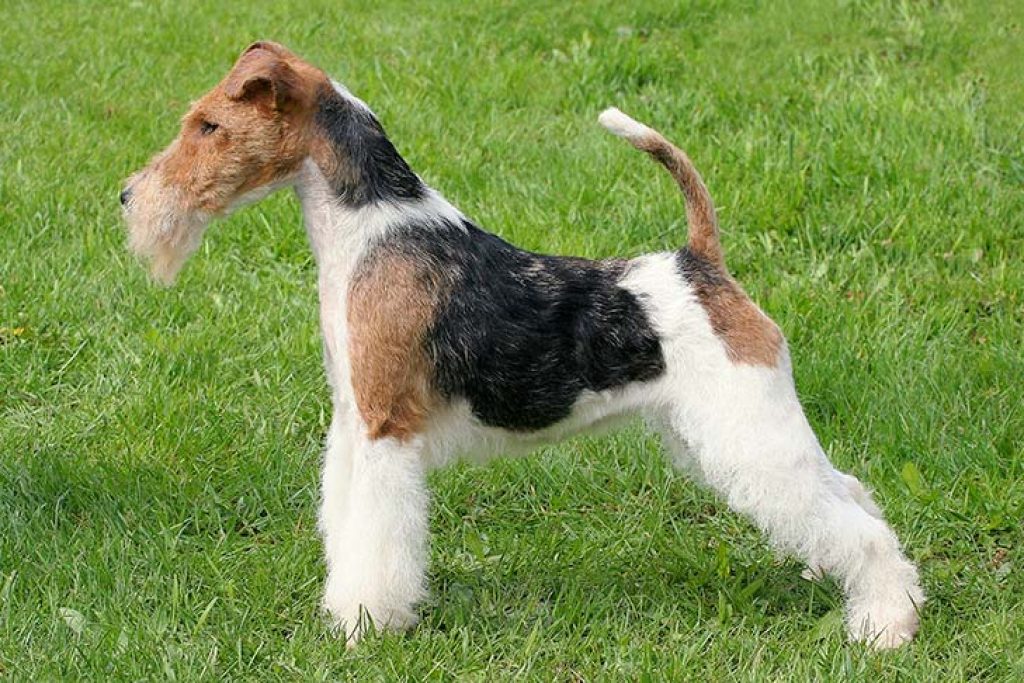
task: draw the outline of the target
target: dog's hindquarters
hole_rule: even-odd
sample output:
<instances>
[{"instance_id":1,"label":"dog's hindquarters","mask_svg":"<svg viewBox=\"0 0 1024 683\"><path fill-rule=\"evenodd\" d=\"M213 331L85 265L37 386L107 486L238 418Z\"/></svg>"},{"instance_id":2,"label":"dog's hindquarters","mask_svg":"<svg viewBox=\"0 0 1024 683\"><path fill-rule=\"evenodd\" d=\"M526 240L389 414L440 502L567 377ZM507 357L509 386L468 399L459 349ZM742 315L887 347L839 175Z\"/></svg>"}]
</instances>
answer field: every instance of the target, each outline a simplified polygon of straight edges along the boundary
<instances>
[{"instance_id":1,"label":"dog's hindquarters","mask_svg":"<svg viewBox=\"0 0 1024 683\"><path fill-rule=\"evenodd\" d=\"M852 477L834 470L819 446L796 399L788 373L780 369L734 366L723 378L719 372L712 380L718 387L705 386L696 401L689 395L669 410L670 437L665 444L671 448L683 438L690 447L687 462L700 472L700 479L722 496L734 510L747 516L768 535L774 545L802 559L810 568L831 574L839 580L847 597L847 623L852 639L872 641L877 647L895 647L911 639L918 628L917 607L924 602L914 566L903 556L897 538L875 507L867 508L851 489Z\"/></svg>"},{"instance_id":2,"label":"dog's hindquarters","mask_svg":"<svg viewBox=\"0 0 1024 683\"><path fill-rule=\"evenodd\" d=\"M918 627L917 607L924 601L914 566L904 558L897 539L859 481L832 468L801 408L794 385L787 351L783 347L775 364L736 363L717 334L691 284L687 282L672 254L642 257L624 284L644 303L650 318L664 344L666 374L659 388L661 407L654 409L651 422L660 426L671 460L681 469L695 471L698 479L720 494L733 509L751 518L776 545L839 579L847 596L847 618L851 638L872 641L878 647L894 647L911 639Z\"/></svg>"}]
</instances>

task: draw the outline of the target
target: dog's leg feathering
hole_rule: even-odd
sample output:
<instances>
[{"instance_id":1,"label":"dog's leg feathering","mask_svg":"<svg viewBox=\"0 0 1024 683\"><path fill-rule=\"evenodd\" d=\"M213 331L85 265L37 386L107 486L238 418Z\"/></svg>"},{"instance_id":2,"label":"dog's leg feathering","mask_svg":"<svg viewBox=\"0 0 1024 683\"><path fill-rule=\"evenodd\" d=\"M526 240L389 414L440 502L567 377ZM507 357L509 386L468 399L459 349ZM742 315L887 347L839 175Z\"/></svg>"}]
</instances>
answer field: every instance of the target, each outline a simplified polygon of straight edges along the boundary
<instances>
[{"instance_id":1,"label":"dog's leg feathering","mask_svg":"<svg viewBox=\"0 0 1024 683\"><path fill-rule=\"evenodd\" d=\"M697 462L705 481L723 496L733 509L748 516L768 535L774 545L803 559L813 573L829 573L838 579L847 597L846 615L849 637L879 649L894 648L912 639L918 628L918 609L925 603L915 567L904 557L897 538L859 482L832 468L806 421L784 371L747 372L757 378L734 396L726 389L707 404L695 421L692 408L680 410L671 422L676 434L665 440L671 454L678 456L676 444L686 435L693 444Z\"/></svg>"},{"instance_id":2,"label":"dog's leg feathering","mask_svg":"<svg viewBox=\"0 0 1024 683\"><path fill-rule=\"evenodd\" d=\"M360 435L355 437L346 501L335 501L347 507L340 519L342 527L336 534L327 533L328 569L324 605L334 624L352 646L365 634L371 623L378 629L403 629L416 623L415 605L426 595L425 580L428 526L428 495L419 444L403 443L391 438L372 440Z\"/></svg>"},{"instance_id":3,"label":"dog's leg feathering","mask_svg":"<svg viewBox=\"0 0 1024 683\"><path fill-rule=\"evenodd\" d=\"M349 514L349 501L353 459L352 438L355 431L353 425L346 425L346 411L336 410L327 436L322 473L321 500L319 514L319 528L324 540L325 559L329 576L340 569L346 553L345 536Z\"/></svg>"}]
</instances>

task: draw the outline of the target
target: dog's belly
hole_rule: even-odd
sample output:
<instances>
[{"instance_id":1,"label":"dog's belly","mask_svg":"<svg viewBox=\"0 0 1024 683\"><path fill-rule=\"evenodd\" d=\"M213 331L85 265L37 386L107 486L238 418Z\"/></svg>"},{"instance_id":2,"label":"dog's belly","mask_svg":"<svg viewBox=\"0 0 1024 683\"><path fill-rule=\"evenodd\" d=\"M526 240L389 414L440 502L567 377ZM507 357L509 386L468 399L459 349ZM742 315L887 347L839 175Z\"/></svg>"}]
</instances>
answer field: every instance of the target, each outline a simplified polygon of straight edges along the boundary
<instances>
[{"instance_id":1,"label":"dog's belly","mask_svg":"<svg viewBox=\"0 0 1024 683\"><path fill-rule=\"evenodd\" d=\"M582 433L593 435L609 432L625 426L639 415L641 411L658 393L654 382L638 382L612 390L600 392L584 391L573 405L567 417L545 428L531 431L518 431L488 425L481 421L467 400L455 401L435 413L431 418L430 427L424 435L424 455L430 468L442 467L456 460L484 462L500 456L526 455L545 445L554 444Z\"/></svg>"}]
</instances>

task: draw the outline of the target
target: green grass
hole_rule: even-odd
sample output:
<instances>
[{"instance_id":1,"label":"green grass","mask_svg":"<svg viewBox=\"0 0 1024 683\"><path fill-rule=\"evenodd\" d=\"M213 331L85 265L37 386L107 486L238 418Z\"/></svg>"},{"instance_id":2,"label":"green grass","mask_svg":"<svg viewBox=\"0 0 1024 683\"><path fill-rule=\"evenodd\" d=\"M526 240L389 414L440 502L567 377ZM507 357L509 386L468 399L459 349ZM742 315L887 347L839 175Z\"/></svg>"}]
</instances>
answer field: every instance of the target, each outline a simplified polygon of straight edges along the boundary
<instances>
[{"instance_id":1,"label":"green grass","mask_svg":"<svg viewBox=\"0 0 1024 683\"><path fill-rule=\"evenodd\" d=\"M1020 680L1024 675L1024 410L1020 397L1024 327L1024 153L1022 149L1024 10L1016 2L848 2L797 5L718 0L577 3L329 2L202 3L182 0L109 4L4 0L0 29L0 677L14 680L393 679L538 680ZM372 104L413 166L484 226L527 248L600 257L677 247L686 233L678 194L665 174L595 125L596 113L612 103L661 129L691 153L718 200L731 269L788 334L807 414L836 465L868 481L921 571L929 599L919 640L896 653L876 654L843 641L838 590L801 581L797 563L776 558L749 524L667 468L656 442L637 428L607 439L580 439L522 460L433 474L431 597L412 633L371 638L351 653L330 636L317 611L323 573L315 524L319 449L330 413L317 329L314 270L294 197L284 192L212 229L174 290L156 289L126 253L116 198L121 179L170 140L186 104L218 80L249 40L280 40L327 69Z\"/></svg>"}]
</instances>

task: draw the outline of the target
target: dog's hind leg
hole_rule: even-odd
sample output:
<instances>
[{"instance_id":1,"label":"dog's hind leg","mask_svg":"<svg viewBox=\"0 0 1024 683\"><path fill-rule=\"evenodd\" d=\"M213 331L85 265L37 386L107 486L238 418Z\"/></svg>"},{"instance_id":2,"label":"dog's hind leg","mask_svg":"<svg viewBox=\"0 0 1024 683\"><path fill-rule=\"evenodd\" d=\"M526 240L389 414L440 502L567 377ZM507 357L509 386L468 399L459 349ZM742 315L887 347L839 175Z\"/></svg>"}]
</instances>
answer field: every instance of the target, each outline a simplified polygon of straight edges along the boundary
<instances>
[{"instance_id":1,"label":"dog's hind leg","mask_svg":"<svg viewBox=\"0 0 1024 683\"><path fill-rule=\"evenodd\" d=\"M365 633L371 622L377 628L399 629L410 626L416 622L415 606L425 595L428 525L428 497L419 439L401 442L393 438L371 440L357 430L353 435L348 485L344 500L336 501L346 508L337 518L341 528L327 533L328 571L324 605L338 629L344 629L349 642L354 643Z\"/></svg>"},{"instance_id":2,"label":"dog's hind leg","mask_svg":"<svg viewBox=\"0 0 1024 683\"><path fill-rule=\"evenodd\" d=\"M750 517L769 536L774 545L839 579L847 598L847 623L851 639L869 641L878 648L896 647L912 638L918 627L917 609L924 601L915 567L904 557L896 537L862 486L854 478L836 471L827 460L803 414L786 368L735 367L731 377L720 378L697 401L684 397L668 419L678 438L686 437L705 482L725 498L733 509Z\"/></svg>"},{"instance_id":3,"label":"dog's hind leg","mask_svg":"<svg viewBox=\"0 0 1024 683\"><path fill-rule=\"evenodd\" d=\"M671 465L678 471L699 485L707 486L699 461L698 454L683 434L674 428L670 420L647 418L648 426L660 436L665 454Z\"/></svg>"}]
</instances>

